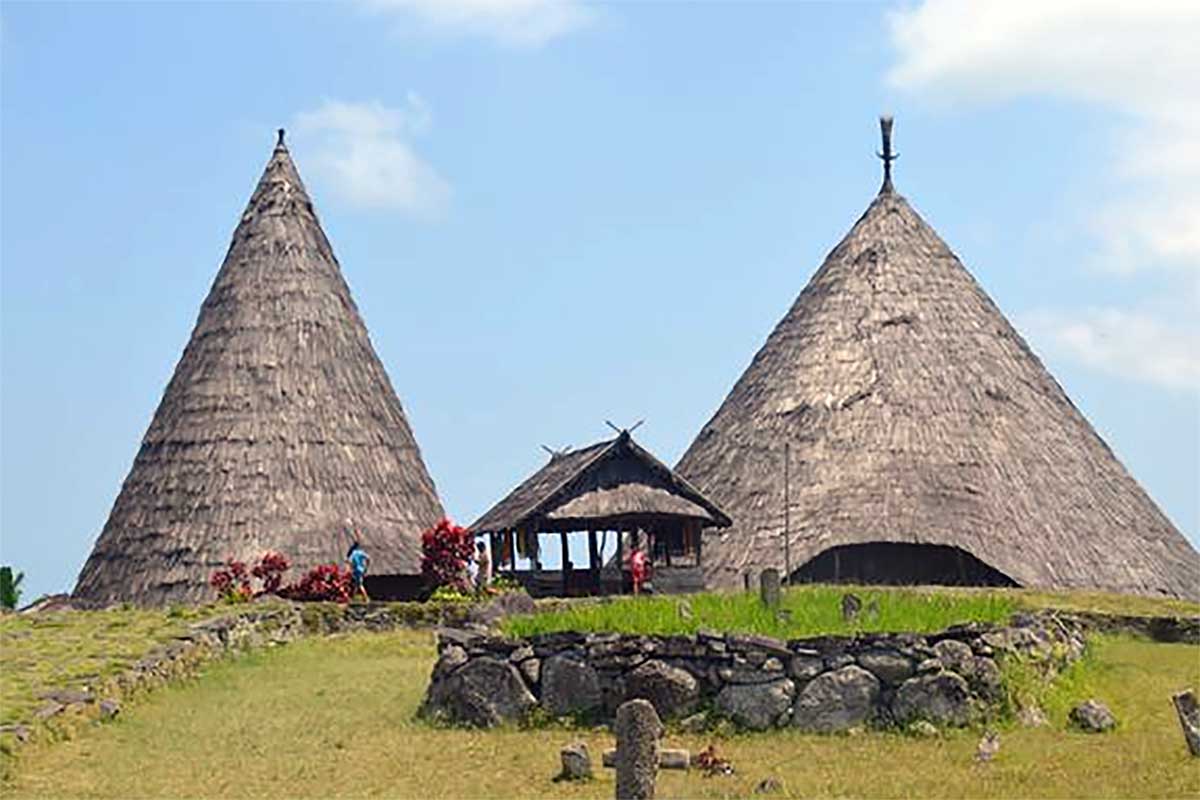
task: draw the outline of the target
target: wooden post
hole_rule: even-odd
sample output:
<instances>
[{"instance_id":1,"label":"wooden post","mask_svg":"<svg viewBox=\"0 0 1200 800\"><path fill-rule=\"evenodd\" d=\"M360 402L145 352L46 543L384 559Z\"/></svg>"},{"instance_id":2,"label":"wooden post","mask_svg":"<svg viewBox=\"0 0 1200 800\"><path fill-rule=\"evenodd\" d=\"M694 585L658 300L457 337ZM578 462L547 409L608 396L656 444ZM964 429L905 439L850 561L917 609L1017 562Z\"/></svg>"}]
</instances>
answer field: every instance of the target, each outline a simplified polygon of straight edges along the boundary
<instances>
[{"instance_id":1,"label":"wooden post","mask_svg":"<svg viewBox=\"0 0 1200 800\"><path fill-rule=\"evenodd\" d=\"M665 558L665 563L667 567L671 567L671 552L674 541L677 534L681 536L683 532L675 530L668 530L666 533L666 544L664 556Z\"/></svg>"},{"instance_id":2,"label":"wooden post","mask_svg":"<svg viewBox=\"0 0 1200 800\"><path fill-rule=\"evenodd\" d=\"M594 593L599 595L601 587L600 568L599 562L598 544L595 530L589 529L588 534L589 556L589 566Z\"/></svg>"},{"instance_id":3,"label":"wooden post","mask_svg":"<svg viewBox=\"0 0 1200 800\"><path fill-rule=\"evenodd\" d=\"M624 531L617 530L616 562L618 575L618 583L617 594L623 594L624 580L624 556L623 547Z\"/></svg>"},{"instance_id":4,"label":"wooden post","mask_svg":"<svg viewBox=\"0 0 1200 800\"><path fill-rule=\"evenodd\" d=\"M567 564L569 560L569 548L568 535L566 531L560 531L560 543L561 551L560 566L562 578L562 596L566 597L569 593L569 584L568 579Z\"/></svg>"},{"instance_id":5,"label":"wooden post","mask_svg":"<svg viewBox=\"0 0 1200 800\"><path fill-rule=\"evenodd\" d=\"M697 526L695 535L696 539L695 543L696 549L696 567L702 567L702 553L703 531L703 526Z\"/></svg>"},{"instance_id":6,"label":"wooden post","mask_svg":"<svg viewBox=\"0 0 1200 800\"><path fill-rule=\"evenodd\" d=\"M514 531L510 529L504 532L508 546L511 570L515 574L517 571L517 565L516 544Z\"/></svg>"}]
</instances>

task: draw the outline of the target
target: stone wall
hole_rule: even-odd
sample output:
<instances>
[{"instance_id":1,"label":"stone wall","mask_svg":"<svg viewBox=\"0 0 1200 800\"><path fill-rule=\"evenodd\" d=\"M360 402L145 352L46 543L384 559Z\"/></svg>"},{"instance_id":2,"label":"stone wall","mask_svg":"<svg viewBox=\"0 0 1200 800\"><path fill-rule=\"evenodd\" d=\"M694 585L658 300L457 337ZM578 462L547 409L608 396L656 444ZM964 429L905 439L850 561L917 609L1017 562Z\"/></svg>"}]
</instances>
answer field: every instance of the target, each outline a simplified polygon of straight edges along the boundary
<instances>
[{"instance_id":1,"label":"stone wall","mask_svg":"<svg viewBox=\"0 0 1200 800\"><path fill-rule=\"evenodd\" d=\"M935 634L874 634L816 637L785 642L762 636L708 633L686 636L555 633L516 640L456 630L439 631L438 655L421 713L449 723L487 727L524 717L536 708L553 717L568 715L596 721L611 719L620 703L632 698L647 698L664 719L681 719L703 711L707 718L726 718L743 728L759 730L790 725L806 731L835 732L861 726L902 726L921 719L944 727L964 725L996 708L1004 696L1000 664L1016 656L1048 672L1057 670L1084 652L1084 625L1076 618L1048 613L1016 615L1009 627L964 625Z\"/></svg>"}]
</instances>

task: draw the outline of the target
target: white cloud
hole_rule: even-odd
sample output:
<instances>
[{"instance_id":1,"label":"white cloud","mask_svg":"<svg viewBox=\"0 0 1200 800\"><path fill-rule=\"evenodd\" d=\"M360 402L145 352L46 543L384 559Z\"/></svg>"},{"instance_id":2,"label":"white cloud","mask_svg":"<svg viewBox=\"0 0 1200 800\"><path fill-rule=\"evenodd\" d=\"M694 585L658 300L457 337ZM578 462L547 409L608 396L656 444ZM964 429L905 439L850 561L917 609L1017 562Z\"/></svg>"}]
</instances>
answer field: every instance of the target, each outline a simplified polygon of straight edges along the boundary
<instances>
[{"instance_id":1,"label":"white cloud","mask_svg":"<svg viewBox=\"0 0 1200 800\"><path fill-rule=\"evenodd\" d=\"M406 23L414 24L427 32L439 35L473 36L491 39L507 46L520 47L537 46L586 26L594 20L595 12L578 0L360 0L369 10L398 15Z\"/></svg>"},{"instance_id":2,"label":"white cloud","mask_svg":"<svg viewBox=\"0 0 1200 800\"><path fill-rule=\"evenodd\" d=\"M1076 311L1046 310L1029 317L1030 331L1051 350L1112 374L1165 387L1200 391L1200 146L1200 2L1192 0L975 0L928 0L888 15L898 59L886 78L892 86L943 101L985 104L1018 97L1039 96L1089 104L1112 112L1114 130L1093 132L1114 140L1109 185L1087 223L1097 244L1097 263L1117 273L1158 270L1167 289L1153 312L1113 308Z\"/></svg>"},{"instance_id":3,"label":"white cloud","mask_svg":"<svg viewBox=\"0 0 1200 800\"><path fill-rule=\"evenodd\" d=\"M449 202L451 191L449 184L413 150L412 139L428 132L432 124L432 115L428 106L415 92L409 92L403 108L392 108L378 102L356 103L326 100L319 108L297 114L295 121L298 142L311 151L310 162L317 177L328 182L335 193L352 204L371 209L395 209L415 215L430 215L442 210Z\"/></svg>"},{"instance_id":4,"label":"white cloud","mask_svg":"<svg viewBox=\"0 0 1200 800\"><path fill-rule=\"evenodd\" d=\"M1152 384L1168 389L1200 390L1200 331L1176 326L1152 312L1104 308L1074 313L1043 311L1028 315L1022 319L1022 327L1039 347L1116 376Z\"/></svg>"},{"instance_id":5,"label":"white cloud","mask_svg":"<svg viewBox=\"0 0 1200 800\"><path fill-rule=\"evenodd\" d=\"M1171 267L1200 272L1200 155L1200 78L1200 3L1190 0L1006 0L989 0L967 3L956 0L929 0L917 6L890 14L890 28L899 59L887 78L893 86L951 100L991 101L1020 96L1049 96L1095 104L1120 112L1128 125L1113 154L1117 184L1112 201L1096 213L1093 231L1108 248L1108 263L1126 272L1139 268Z\"/></svg>"}]
</instances>

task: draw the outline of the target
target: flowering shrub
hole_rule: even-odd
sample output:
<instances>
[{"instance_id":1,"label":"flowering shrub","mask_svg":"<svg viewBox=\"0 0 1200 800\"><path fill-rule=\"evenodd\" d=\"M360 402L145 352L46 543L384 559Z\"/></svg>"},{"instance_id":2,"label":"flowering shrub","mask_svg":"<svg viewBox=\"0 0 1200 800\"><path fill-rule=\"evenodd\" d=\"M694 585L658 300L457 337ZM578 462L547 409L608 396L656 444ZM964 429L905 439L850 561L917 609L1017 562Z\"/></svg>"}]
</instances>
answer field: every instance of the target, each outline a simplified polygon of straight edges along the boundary
<instances>
[{"instance_id":1,"label":"flowering shrub","mask_svg":"<svg viewBox=\"0 0 1200 800\"><path fill-rule=\"evenodd\" d=\"M443 518L434 526L422 533L422 572L428 582L435 587L450 586L464 592L471 592L466 567L474 552L474 538L467 529L456 525L447 518Z\"/></svg>"},{"instance_id":2,"label":"flowering shrub","mask_svg":"<svg viewBox=\"0 0 1200 800\"><path fill-rule=\"evenodd\" d=\"M287 599L302 601L330 601L342 603L348 603L350 599L352 580L350 571L343 569L337 564L327 564L314 567L299 581L280 588L276 594Z\"/></svg>"},{"instance_id":3,"label":"flowering shrub","mask_svg":"<svg viewBox=\"0 0 1200 800\"><path fill-rule=\"evenodd\" d=\"M282 586L282 574L289 568L290 564L285 556L277 552L269 551L260 558L259 563L252 569L251 574L262 581L263 586L262 593L269 594L277 594Z\"/></svg>"},{"instance_id":4,"label":"flowering shrub","mask_svg":"<svg viewBox=\"0 0 1200 800\"><path fill-rule=\"evenodd\" d=\"M227 562L226 568L214 571L210 578L210 585L215 588L223 601L235 603L248 601L254 594L251 587L245 563L232 559Z\"/></svg>"}]
</instances>

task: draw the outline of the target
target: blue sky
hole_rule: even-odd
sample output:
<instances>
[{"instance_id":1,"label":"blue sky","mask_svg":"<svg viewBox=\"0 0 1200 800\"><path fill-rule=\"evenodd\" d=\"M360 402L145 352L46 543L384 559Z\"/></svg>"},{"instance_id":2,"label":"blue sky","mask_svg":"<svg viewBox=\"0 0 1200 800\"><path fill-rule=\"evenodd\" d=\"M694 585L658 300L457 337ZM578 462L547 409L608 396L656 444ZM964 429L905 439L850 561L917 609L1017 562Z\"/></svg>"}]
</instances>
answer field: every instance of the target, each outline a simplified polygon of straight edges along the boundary
<instances>
[{"instance_id":1,"label":"blue sky","mask_svg":"<svg viewBox=\"0 0 1200 800\"><path fill-rule=\"evenodd\" d=\"M288 128L291 148L449 512L467 523L545 459L539 445L581 445L606 436L605 418L624 425L646 418L638 438L670 463L679 457L829 250L865 208L879 185L877 113L896 114L897 186L948 241L1135 476L1194 543L1200 526L1200 219L1197 94L1178 77L1199 72L1200 15L1186 4L1056 3L1045 9L1002 4L574 3L543 0L383 0L336 4L3 4L0 27L0 559L26 571L29 594L69 590L115 498L281 125Z\"/></svg>"}]
</instances>

